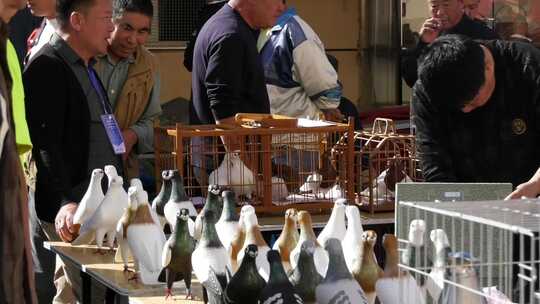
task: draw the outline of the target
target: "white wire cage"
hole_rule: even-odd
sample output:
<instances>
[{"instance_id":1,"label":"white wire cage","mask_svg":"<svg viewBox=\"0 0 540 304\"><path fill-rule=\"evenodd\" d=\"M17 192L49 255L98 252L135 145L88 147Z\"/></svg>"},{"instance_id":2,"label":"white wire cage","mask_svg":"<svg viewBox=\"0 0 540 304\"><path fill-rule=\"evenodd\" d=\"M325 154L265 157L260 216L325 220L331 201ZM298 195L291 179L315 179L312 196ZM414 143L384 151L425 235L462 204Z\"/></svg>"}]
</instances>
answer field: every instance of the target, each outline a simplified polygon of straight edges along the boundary
<instances>
[{"instance_id":1,"label":"white wire cage","mask_svg":"<svg viewBox=\"0 0 540 304\"><path fill-rule=\"evenodd\" d=\"M396 217L396 232L403 255L399 266L413 275L424 292L426 303L471 303L540 303L540 282L538 278L539 260L540 200L532 200L439 202L398 202L398 211ZM443 274L437 281L437 271ZM440 287L433 289L434 283Z\"/></svg>"}]
</instances>

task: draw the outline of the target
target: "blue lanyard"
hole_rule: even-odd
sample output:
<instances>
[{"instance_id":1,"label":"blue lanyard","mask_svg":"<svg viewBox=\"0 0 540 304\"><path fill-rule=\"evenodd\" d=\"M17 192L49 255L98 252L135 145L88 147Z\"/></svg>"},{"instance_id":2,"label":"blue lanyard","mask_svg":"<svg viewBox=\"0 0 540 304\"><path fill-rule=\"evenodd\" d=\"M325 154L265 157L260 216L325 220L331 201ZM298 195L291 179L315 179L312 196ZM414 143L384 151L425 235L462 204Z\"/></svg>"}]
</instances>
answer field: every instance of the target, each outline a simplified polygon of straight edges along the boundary
<instances>
[{"instance_id":1,"label":"blue lanyard","mask_svg":"<svg viewBox=\"0 0 540 304\"><path fill-rule=\"evenodd\" d=\"M102 107L105 114L112 114L112 109L108 100L108 98L101 83L98 79L96 73L92 66L88 66L87 70L88 72L90 81L93 87L98 95L101 102Z\"/></svg>"}]
</instances>

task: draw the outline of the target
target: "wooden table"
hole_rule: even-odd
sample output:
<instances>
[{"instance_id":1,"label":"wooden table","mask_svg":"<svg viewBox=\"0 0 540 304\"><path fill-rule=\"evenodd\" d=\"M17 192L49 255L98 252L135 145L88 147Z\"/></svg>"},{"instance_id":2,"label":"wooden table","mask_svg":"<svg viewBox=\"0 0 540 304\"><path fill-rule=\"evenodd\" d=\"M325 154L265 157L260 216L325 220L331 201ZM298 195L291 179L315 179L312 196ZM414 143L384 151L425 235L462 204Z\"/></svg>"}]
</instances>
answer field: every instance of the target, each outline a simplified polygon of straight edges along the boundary
<instances>
[{"instance_id":1,"label":"wooden table","mask_svg":"<svg viewBox=\"0 0 540 304\"><path fill-rule=\"evenodd\" d=\"M193 303L203 303L202 298L202 287L195 277L192 280L192 292L195 298L193 301L185 300L185 288L183 282L173 284L173 300L164 301L165 289L165 285L155 285L151 286L128 280L133 274L123 272L123 263L114 263L114 257L115 251L110 251L103 255L96 253L97 246L93 245L73 246L70 244L62 242L45 242L44 247L73 263L81 271L82 291L82 302L87 304L90 300L90 284L91 278L108 288L114 295L114 302L119 303L176 303L182 304ZM128 266L133 270L133 263Z\"/></svg>"}]
</instances>

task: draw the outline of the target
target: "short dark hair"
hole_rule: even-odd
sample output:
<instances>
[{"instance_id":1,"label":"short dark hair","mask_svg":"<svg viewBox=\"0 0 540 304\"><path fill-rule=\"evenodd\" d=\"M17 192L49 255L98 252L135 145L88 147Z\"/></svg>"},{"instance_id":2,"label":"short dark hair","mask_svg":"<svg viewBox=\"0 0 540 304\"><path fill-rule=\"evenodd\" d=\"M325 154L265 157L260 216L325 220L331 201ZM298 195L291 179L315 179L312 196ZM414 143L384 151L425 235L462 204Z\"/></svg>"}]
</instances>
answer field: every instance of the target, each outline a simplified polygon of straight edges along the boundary
<instances>
[{"instance_id":1,"label":"short dark hair","mask_svg":"<svg viewBox=\"0 0 540 304\"><path fill-rule=\"evenodd\" d=\"M148 17L151 18L153 17L153 5L151 0L113 0L113 19L117 19L121 17L125 12L139 13Z\"/></svg>"},{"instance_id":2,"label":"short dark hair","mask_svg":"<svg viewBox=\"0 0 540 304\"><path fill-rule=\"evenodd\" d=\"M446 35L440 37L430 44L422 55L418 69L419 78L424 88L434 103L448 109L456 110L460 110L476 96L485 81L485 70L484 53L479 43L467 37L459 35Z\"/></svg>"},{"instance_id":3,"label":"short dark hair","mask_svg":"<svg viewBox=\"0 0 540 304\"><path fill-rule=\"evenodd\" d=\"M56 0L56 11L57 15L56 19L60 27L60 28L64 28L68 25L71 14L75 11L81 10L82 9L86 9L90 7L94 4L95 0Z\"/></svg>"}]
</instances>

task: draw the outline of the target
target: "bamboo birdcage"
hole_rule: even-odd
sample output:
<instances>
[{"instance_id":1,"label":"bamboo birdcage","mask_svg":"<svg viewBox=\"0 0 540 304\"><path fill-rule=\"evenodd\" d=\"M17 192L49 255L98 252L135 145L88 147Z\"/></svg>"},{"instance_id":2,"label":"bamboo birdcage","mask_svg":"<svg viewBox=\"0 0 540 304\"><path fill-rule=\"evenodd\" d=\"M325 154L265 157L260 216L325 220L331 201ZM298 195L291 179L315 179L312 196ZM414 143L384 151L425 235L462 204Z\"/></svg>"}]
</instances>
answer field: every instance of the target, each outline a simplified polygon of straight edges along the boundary
<instances>
[{"instance_id":1,"label":"bamboo birdcage","mask_svg":"<svg viewBox=\"0 0 540 304\"><path fill-rule=\"evenodd\" d=\"M257 211L265 213L279 212L292 207L307 210L322 210L332 208L336 192L324 187L330 185L332 189L341 189L339 195L354 200L354 178L352 170L354 142L345 143L344 153L336 154L331 152L335 144L347 133L352 134L354 128L353 123L343 124L296 119L277 115L257 114L237 114L235 124L205 125L177 125L173 127L155 127L156 141L156 177L160 178L162 169L178 169L183 176L187 195L198 201L203 201L209 183L216 183L225 189L231 189L237 193L239 204L248 203L254 205ZM229 141L233 139L237 142L235 151L225 151L222 140ZM331 164L333 175L320 172ZM305 182L318 174L322 176L313 183ZM172 151L166 151L165 146L173 147ZM309 187L317 183L318 187Z\"/></svg>"},{"instance_id":2,"label":"bamboo birdcage","mask_svg":"<svg viewBox=\"0 0 540 304\"><path fill-rule=\"evenodd\" d=\"M383 118L376 118L370 131L354 131L354 169L355 183L354 187L356 204L362 209L371 213L386 211L393 211L395 207L394 196L396 182L418 181L420 176L415 155L415 139L413 135L397 134L394 120Z\"/></svg>"}]
</instances>

